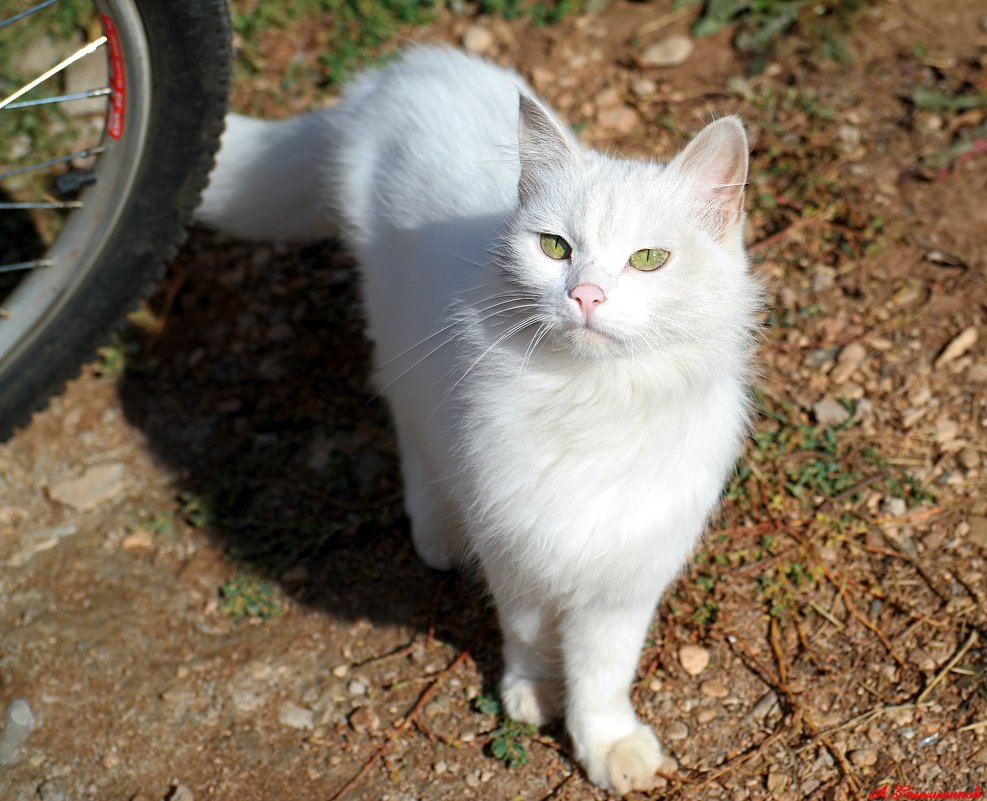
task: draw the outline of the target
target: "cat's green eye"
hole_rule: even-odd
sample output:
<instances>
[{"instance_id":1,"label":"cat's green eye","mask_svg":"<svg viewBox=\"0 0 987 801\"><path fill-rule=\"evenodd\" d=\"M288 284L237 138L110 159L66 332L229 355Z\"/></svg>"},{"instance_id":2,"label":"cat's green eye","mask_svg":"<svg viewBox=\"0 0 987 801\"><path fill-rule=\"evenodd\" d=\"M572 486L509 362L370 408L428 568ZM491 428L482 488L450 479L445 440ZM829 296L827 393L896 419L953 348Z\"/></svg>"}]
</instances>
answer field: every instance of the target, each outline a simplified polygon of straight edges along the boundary
<instances>
[{"instance_id":1,"label":"cat's green eye","mask_svg":"<svg viewBox=\"0 0 987 801\"><path fill-rule=\"evenodd\" d=\"M562 260L567 258L571 255L572 249L569 243L564 239L558 235L544 233L540 235L540 245L542 250L546 255L555 260Z\"/></svg>"},{"instance_id":2,"label":"cat's green eye","mask_svg":"<svg viewBox=\"0 0 987 801\"><path fill-rule=\"evenodd\" d=\"M630 256L629 261L630 265L634 268L641 271L652 271L656 270L665 264L670 256L669 251L659 248L649 248L636 251Z\"/></svg>"}]
</instances>

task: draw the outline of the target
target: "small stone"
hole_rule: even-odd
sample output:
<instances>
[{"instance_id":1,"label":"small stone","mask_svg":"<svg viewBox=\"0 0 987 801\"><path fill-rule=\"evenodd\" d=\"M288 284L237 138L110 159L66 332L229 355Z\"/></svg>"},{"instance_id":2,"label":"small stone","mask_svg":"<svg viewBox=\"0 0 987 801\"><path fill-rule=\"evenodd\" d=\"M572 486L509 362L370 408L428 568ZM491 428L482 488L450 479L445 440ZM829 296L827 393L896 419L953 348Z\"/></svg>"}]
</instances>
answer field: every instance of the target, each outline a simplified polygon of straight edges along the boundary
<instances>
[{"instance_id":1,"label":"small stone","mask_svg":"<svg viewBox=\"0 0 987 801\"><path fill-rule=\"evenodd\" d=\"M969 541L987 553L987 517L981 516L971 516L968 521L970 529L966 536Z\"/></svg>"},{"instance_id":2,"label":"small stone","mask_svg":"<svg viewBox=\"0 0 987 801\"><path fill-rule=\"evenodd\" d=\"M863 362L867 355L865 347L858 343L851 343L842 349L837 359L837 365L830 374L831 380L838 385L846 383Z\"/></svg>"},{"instance_id":3,"label":"small stone","mask_svg":"<svg viewBox=\"0 0 987 801\"><path fill-rule=\"evenodd\" d=\"M554 84L556 80L556 76L554 72L544 67L537 67L531 70L531 82L536 88L542 91Z\"/></svg>"},{"instance_id":4,"label":"small stone","mask_svg":"<svg viewBox=\"0 0 987 801\"><path fill-rule=\"evenodd\" d=\"M665 754L659 766L659 771L668 774L675 774L679 769L679 763L673 755Z\"/></svg>"},{"instance_id":5,"label":"small stone","mask_svg":"<svg viewBox=\"0 0 987 801\"><path fill-rule=\"evenodd\" d=\"M349 666L345 664L341 664L334 667L331 672L334 677L340 678L344 678L348 674L349 670Z\"/></svg>"},{"instance_id":6,"label":"small stone","mask_svg":"<svg viewBox=\"0 0 987 801\"><path fill-rule=\"evenodd\" d=\"M817 423L823 426L837 426L845 422L850 416L850 412L841 404L829 396L825 396L813 405L813 412Z\"/></svg>"},{"instance_id":7,"label":"small stone","mask_svg":"<svg viewBox=\"0 0 987 801\"><path fill-rule=\"evenodd\" d=\"M353 729L359 733L374 732L378 731L380 727L380 720L370 705L360 707L350 715L349 722Z\"/></svg>"},{"instance_id":8,"label":"small stone","mask_svg":"<svg viewBox=\"0 0 987 801\"><path fill-rule=\"evenodd\" d=\"M435 773L440 775L445 773L448 768L447 764L443 761L439 761L434 764L433 769Z\"/></svg>"},{"instance_id":9,"label":"small stone","mask_svg":"<svg viewBox=\"0 0 987 801\"><path fill-rule=\"evenodd\" d=\"M925 650L921 648L915 648L910 655L910 661L921 670L927 672L935 670L937 666L936 660Z\"/></svg>"},{"instance_id":10,"label":"small stone","mask_svg":"<svg viewBox=\"0 0 987 801\"><path fill-rule=\"evenodd\" d=\"M788 777L780 771L775 771L768 774L767 783L767 790L773 794L780 794L786 787L789 781Z\"/></svg>"},{"instance_id":11,"label":"small stone","mask_svg":"<svg viewBox=\"0 0 987 801\"><path fill-rule=\"evenodd\" d=\"M109 753L104 756L101 761L101 765L106 769L110 770L116 767L120 764L120 759L115 753Z\"/></svg>"},{"instance_id":12,"label":"small stone","mask_svg":"<svg viewBox=\"0 0 987 801\"><path fill-rule=\"evenodd\" d=\"M65 89L67 94L79 93L106 85L108 81L107 66L107 59L102 53L93 53L74 62L65 71ZM102 97L91 97L62 104L63 111L70 116L82 116L101 113L106 105L106 99Z\"/></svg>"},{"instance_id":13,"label":"small stone","mask_svg":"<svg viewBox=\"0 0 987 801\"><path fill-rule=\"evenodd\" d=\"M124 490L126 469L124 465L119 463L108 463L90 467L78 478L60 481L48 487L48 495L54 501L80 511L89 511L112 499Z\"/></svg>"},{"instance_id":14,"label":"small stone","mask_svg":"<svg viewBox=\"0 0 987 801\"><path fill-rule=\"evenodd\" d=\"M357 678L348 683L347 690L351 695L356 695L358 696L366 694L367 690L367 686Z\"/></svg>"},{"instance_id":15,"label":"small stone","mask_svg":"<svg viewBox=\"0 0 987 801\"><path fill-rule=\"evenodd\" d=\"M294 729L310 729L314 727L314 715L313 711L299 706L292 702L288 701L281 705L278 712L278 718L280 723Z\"/></svg>"},{"instance_id":16,"label":"small stone","mask_svg":"<svg viewBox=\"0 0 987 801\"><path fill-rule=\"evenodd\" d=\"M849 754L849 759L852 764L858 767L870 767L876 764L878 757L877 749L873 747L864 747L853 750Z\"/></svg>"},{"instance_id":17,"label":"small stone","mask_svg":"<svg viewBox=\"0 0 987 801\"><path fill-rule=\"evenodd\" d=\"M970 367L967 372L967 377L971 382L979 384L987 384L987 363L982 364L975 364Z\"/></svg>"},{"instance_id":18,"label":"small stone","mask_svg":"<svg viewBox=\"0 0 987 801\"><path fill-rule=\"evenodd\" d=\"M194 801L194 796L191 790L183 784L179 784L174 786L171 792L167 797L167 801Z\"/></svg>"},{"instance_id":19,"label":"small stone","mask_svg":"<svg viewBox=\"0 0 987 801\"><path fill-rule=\"evenodd\" d=\"M479 770L475 770L464 777L465 782L469 787L474 788L479 787L481 782Z\"/></svg>"},{"instance_id":20,"label":"small stone","mask_svg":"<svg viewBox=\"0 0 987 801\"><path fill-rule=\"evenodd\" d=\"M674 721L666 728L665 735L668 740L676 741L686 739L689 735L689 730L688 726L680 721Z\"/></svg>"},{"instance_id":21,"label":"small stone","mask_svg":"<svg viewBox=\"0 0 987 801\"><path fill-rule=\"evenodd\" d=\"M652 67L669 67L681 65L687 60L694 50L694 43L690 37L682 35L673 35L648 47L640 54L638 61L641 66Z\"/></svg>"},{"instance_id":22,"label":"small stone","mask_svg":"<svg viewBox=\"0 0 987 801\"><path fill-rule=\"evenodd\" d=\"M774 709L778 707L778 699L775 691L771 690L762 696L756 703L752 710L751 715L756 719L763 719Z\"/></svg>"},{"instance_id":23,"label":"small stone","mask_svg":"<svg viewBox=\"0 0 987 801\"><path fill-rule=\"evenodd\" d=\"M890 496L883 499L881 503L881 508L884 513L894 517L900 517L905 515L907 511L907 505L905 499Z\"/></svg>"},{"instance_id":24,"label":"small stone","mask_svg":"<svg viewBox=\"0 0 987 801\"><path fill-rule=\"evenodd\" d=\"M966 353L976 342L978 338L978 329L972 326L965 329L953 338L945 347L936 360L934 365L937 369L946 364L955 360Z\"/></svg>"},{"instance_id":25,"label":"small stone","mask_svg":"<svg viewBox=\"0 0 987 801\"><path fill-rule=\"evenodd\" d=\"M487 54L491 52L495 44L495 38L492 32L484 26L474 24L469 27L464 34L462 40L463 46L468 52L479 55Z\"/></svg>"},{"instance_id":26,"label":"small stone","mask_svg":"<svg viewBox=\"0 0 987 801\"><path fill-rule=\"evenodd\" d=\"M657 90L657 85L655 81L646 78L642 78L633 81L630 85L630 91L635 95L639 97L645 97L654 94Z\"/></svg>"},{"instance_id":27,"label":"small stone","mask_svg":"<svg viewBox=\"0 0 987 801\"><path fill-rule=\"evenodd\" d=\"M935 424L935 437L938 443L943 444L951 442L957 438L959 431L959 427L956 422L943 415L936 419Z\"/></svg>"},{"instance_id":28,"label":"small stone","mask_svg":"<svg viewBox=\"0 0 987 801\"><path fill-rule=\"evenodd\" d=\"M960 464L966 469L971 470L980 467L981 461L980 453L975 448L963 448L957 457Z\"/></svg>"},{"instance_id":29,"label":"small stone","mask_svg":"<svg viewBox=\"0 0 987 801\"><path fill-rule=\"evenodd\" d=\"M700 687L700 692L709 697L721 699L727 697L729 690L724 682L717 679L711 679L702 683Z\"/></svg>"},{"instance_id":30,"label":"small stone","mask_svg":"<svg viewBox=\"0 0 987 801\"><path fill-rule=\"evenodd\" d=\"M597 116L597 120L600 125L619 134L627 134L634 130L638 123L638 115L634 109L625 105L618 105L618 106L600 111Z\"/></svg>"},{"instance_id":31,"label":"small stone","mask_svg":"<svg viewBox=\"0 0 987 801\"><path fill-rule=\"evenodd\" d=\"M717 709L710 707L705 707L697 711L696 720L701 724L707 724L714 720L718 715Z\"/></svg>"},{"instance_id":32,"label":"small stone","mask_svg":"<svg viewBox=\"0 0 987 801\"><path fill-rule=\"evenodd\" d=\"M927 408L911 408L904 411L902 415L902 427L907 430L911 428L921 420L927 413Z\"/></svg>"},{"instance_id":33,"label":"small stone","mask_svg":"<svg viewBox=\"0 0 987 801\"><path fill-rule=\"evenodd\" d=\"M608 87L602 91L596 96L595 101L596 105L599 110L608 109L617 106L620 102L620 94L615 87Z\"/></svg>"},{"instance_id":34,"label":"small stone","mask_svg":"<svg viewBox=\"0 0 987 801\"><path fill-rule=\"evenodd\" d=\"M123 548L129 550L149 550L153 548L153 534L149 530L141 528L136 530L124 538L121 543Z\"/></svg>"},{"instance_id":35,"label":"small stone","mask_svg":"<svg viewBox=\"0 0 987 801\"><path fill-rule=\"evenodd\" d=\"M42 801L69 801L69 796L65 784L65 780L60 778L51 778L44 781L37 790L37 794Z\"/></svg>"},{"instance_id":36,"label":"small stone","mask_svg":"<svg viewBox=\"0 0 987 801\"><path fill-rule=\"evenodd\" d=\"M695 676L702 672L708 665L710 661L710 654L708 650L699 646L693 645L685 645L680 649L679 654L680 663L685 671L691 676Z\"/></svg>"}]
</instances>

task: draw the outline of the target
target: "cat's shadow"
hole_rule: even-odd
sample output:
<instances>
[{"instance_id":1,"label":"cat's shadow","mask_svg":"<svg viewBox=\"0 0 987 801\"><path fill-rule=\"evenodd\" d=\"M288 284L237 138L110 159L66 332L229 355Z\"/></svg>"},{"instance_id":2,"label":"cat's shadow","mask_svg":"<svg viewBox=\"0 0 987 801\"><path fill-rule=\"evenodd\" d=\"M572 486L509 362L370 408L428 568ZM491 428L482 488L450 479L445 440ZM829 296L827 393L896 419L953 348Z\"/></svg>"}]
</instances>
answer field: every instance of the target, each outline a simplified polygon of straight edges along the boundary
<instances>
[{"instance_id":1,"label":"cat's shadow","mask_svg":"<svg viewBox=\"0 0 987 801\"><path fill-rule=\"evenodd\" d=\"M148 305L152 314L137 318L140 326L126 329L121 346L130 353L120 393L127 418L145 434L149 448L177 475L180 491L171 512L210 533L243 571L272 581L295 600L340 619L410 627L460 649L469 648L487 686L492 686L500 669L499 640L492 610L478 581L469 575L431 571L414 553L403 509L393 431L385 403L373 398L368 383L370 346L365 337L355 268L349 256L331 242L302 248L227 242L208 232L195 231Z\"/></svg>"}]
</instances>

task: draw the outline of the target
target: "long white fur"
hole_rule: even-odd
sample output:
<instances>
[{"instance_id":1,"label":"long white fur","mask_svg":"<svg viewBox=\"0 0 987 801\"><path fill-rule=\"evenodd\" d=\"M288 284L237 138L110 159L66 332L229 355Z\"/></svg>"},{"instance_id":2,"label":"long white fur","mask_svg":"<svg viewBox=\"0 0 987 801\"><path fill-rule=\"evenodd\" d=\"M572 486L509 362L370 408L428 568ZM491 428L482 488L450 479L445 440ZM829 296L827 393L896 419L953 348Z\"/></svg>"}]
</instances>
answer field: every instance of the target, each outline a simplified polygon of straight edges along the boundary
<instances>
[{"instance_id":1,"label":"long white fur","mask_svg":"<svg viewBox=\"0 0 987 801\"><path fill-rule=\"evenodd\" d=\"M221 228L254 238L298 239L341 232L361 264L370 335L375 344L376 378L396 420L409 517L417 550L435 568L455 567L468 552L479 561L495 599L504 636L503 700L510 716L537 724L563 713L579 759L593 782L621 793L650 786L662 756L653 733L635 717L628 695L642 641L661 593L680 569L715 505L748 420L748 355L759 294L744 253L742 200L747 166L746 137L736 117L713 122L669 165L613 159L584 149L516 74L449 49L415 48L385 70L362 74L332 109L279 124L232 117L199 217ZM608 296L592 315L592 332L569 291L580 282L598 284ZM637 272L627 264L631 252L661 246L673 255L654 273ZM571 261L553 261L539 249L540 232L562 235L573 246Z\"/></svg>"}]
</instances>

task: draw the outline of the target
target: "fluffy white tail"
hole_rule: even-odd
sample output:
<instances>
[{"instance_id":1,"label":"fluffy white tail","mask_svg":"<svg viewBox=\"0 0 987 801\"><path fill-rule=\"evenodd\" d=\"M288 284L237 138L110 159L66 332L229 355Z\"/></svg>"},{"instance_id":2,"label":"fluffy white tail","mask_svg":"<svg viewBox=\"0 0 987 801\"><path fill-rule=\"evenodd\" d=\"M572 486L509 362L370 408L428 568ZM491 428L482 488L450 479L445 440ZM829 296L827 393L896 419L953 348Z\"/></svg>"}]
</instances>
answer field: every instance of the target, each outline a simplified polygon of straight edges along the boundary
<instances>
[{"instance_id":1,"label":"fluffy white tail","mask_svg":"<svg viewBox=\"0 0 987 801\"><path fill-rule=\"evenodd\" d=\"M336 229L328 199L329 148L332 140L329 112L323 111L283 121L264 121L233 114L228 115L216 163L196 214L198 221L243 239L256 240L311 241L333 235Z\"/></svg>"}]
</instances>

